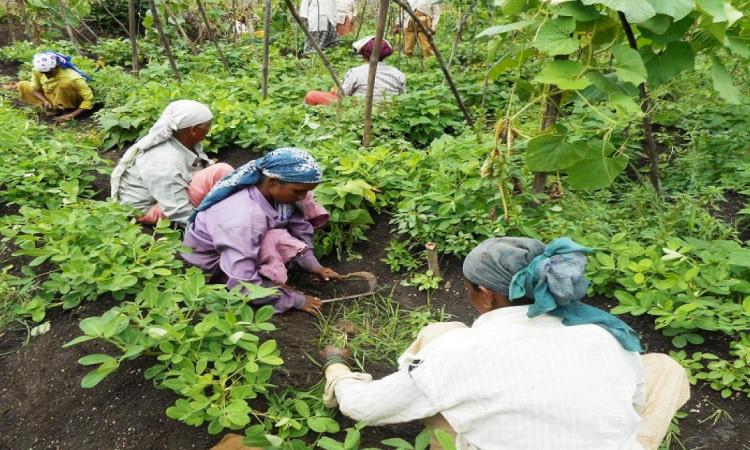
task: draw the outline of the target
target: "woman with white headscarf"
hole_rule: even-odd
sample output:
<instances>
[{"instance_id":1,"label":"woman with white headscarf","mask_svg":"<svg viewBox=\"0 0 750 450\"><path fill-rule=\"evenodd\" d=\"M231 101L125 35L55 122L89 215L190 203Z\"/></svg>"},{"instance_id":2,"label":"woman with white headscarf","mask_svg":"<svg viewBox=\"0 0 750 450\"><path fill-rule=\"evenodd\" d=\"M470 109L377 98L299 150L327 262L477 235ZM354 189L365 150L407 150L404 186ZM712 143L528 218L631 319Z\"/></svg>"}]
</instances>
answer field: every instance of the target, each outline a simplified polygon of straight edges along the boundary
<instances>
[{"instance_id":1,"label":"woman with white headscarf","mask_svg":"<svg viewBox=\"0 0 750 450\"><path fill-rule=\"evenodd\" d=\"M169 104L147 135L136 142L123 156L111 175L111 197L117 201L140 209L144 214L137 219L142 223L154 224L160 219L166 218L175 223L185 226L194 209L217 182L234 169L226 163L212 163L203 151L200 143L209 132L213 115L207 106L199 102L190 100L179 100Z\"/></svg>"},{"instance_id":2,"label":"woman with white headscarf","mask_svg":"<svg viewBox=\"0 0 750 450\"><path fill-rule=\"evenodd\" d=\"M93 93L86 81L91 78L79 69L71 62L71 58L54 52L45 52L34 55L32 62L33 67L31 81L21 81L18 85L21 100L33 106L43 107L48 110L69 111L56 117L56 121L63 122L74 118L93 108Z\"/></svg>"}]
</instances>

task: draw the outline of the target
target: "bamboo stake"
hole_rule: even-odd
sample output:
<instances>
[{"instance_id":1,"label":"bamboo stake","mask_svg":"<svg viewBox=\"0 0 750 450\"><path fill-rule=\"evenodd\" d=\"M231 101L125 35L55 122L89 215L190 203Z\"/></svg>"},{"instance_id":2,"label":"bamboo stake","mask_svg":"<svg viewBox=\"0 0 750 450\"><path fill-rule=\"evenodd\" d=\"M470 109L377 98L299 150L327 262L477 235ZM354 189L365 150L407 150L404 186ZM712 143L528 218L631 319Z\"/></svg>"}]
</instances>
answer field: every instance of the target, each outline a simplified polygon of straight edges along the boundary
<instances>
[{"instance_id":1,"label":"bamboo stake","mask_svg":"<svg viewBox=\"0 0 750 450\"><path fill-rule=\"evenodd\" d=\"M311 43L313 47L331 76L339 91L339 95L344 95L342 86L338 79L337 75L330 62L320 47L315 39L314 39L296 10L291 0L283 0L295 20L304 33L306 37Z\"/></svg>"},{"instance_id":2,"label":"bamboo stake","mask_svg":"<svg viewBox=\"0 0 750 450\"><path fill-rule=\"evenodd\" d=\"M271 0L265 0L264 23L263 59L262 74L262 83L261 87L262 93L262 99L266 99L268 96L269 61L270 59L270 41L271 19L271 8L272 4Z\"/></svg>"},{"instance_id":3,"label":"bamboo stake","mask_svg":"<svg viewBox=\"0 0 750 450\"><path fill-rule=\"evenodd\" d=\"M409 14L413 22L420 28L421 32L425 34L439 64L447 81L451 91L459 108L462 112L466 121L469 126L473 126L473 120L468 110L462 100L455 84L437 46L434 42L432 32L425 27L408 4L407 4L402 0L392 0L397 4L405 11Z\"/></svg>"},{"instance_id":4,"label":"bamboo stake","mask_svg":"<svg viewBox=\"0 0 750 450\"><path fill-rule=\"evenodd\" d=\"M363 23L364 23L364 16L366 13L368 4L368 0L363 1L363 6L361 14L359 17L359 22L356 34L355 33L354 41L356 42L359 38Z\"/></svg>"},{"instance_id":5,"label":"bamboo stake","mask_svg":"<svg viewBox=\"0 0 750 450\"><path fill-rule=\"evenodd\" d=\"M129 0L128 3L129 30L129 34L131 45L131 56L132 72L134 76L138 76L139 70L137 35L137 24L135 0Z\"/></svg>"},{"instance_id":6,"label":"bamboo stake","mask_svg":"<svg viewBox=\"0 0 750 450\"><path fill-rule=\"evenodd\" d=\"M222 49L219 43L213 33L210 23L209 19L204 8L201 0L196 0L197 5L206 26L208 36L216 48L221 60L224 67L227 72L230 68Z\"/></svg>"},{"instance_id":7,"label":"bamboo stake","mask_svg":"<svg viewBox=\"0 0 750 450\"><path fill-rule=\"evenodd\" d=\"M154 0L149 0L149 5L152 12L153 20L159 37L161 41L168 59L173 74L178 81L181 81L180 74L173 56L169 42L163 30L162 26Z\"/></svg>"},{"instance_id":8,"label":"bamboo stake","mask_svg":"<svg viewBox=\"0 0 750 450\"><path fill-rule=\"evenodd\" d=\"M362 147L369 147L371 141L372 127L372 114L374 90L375 81L377 69L388 12L389 4L389 0L380 0L376 25L376 31L373 48L370 58L367 85L365 100L364 125Z\"/></svg>"}]
</instances>

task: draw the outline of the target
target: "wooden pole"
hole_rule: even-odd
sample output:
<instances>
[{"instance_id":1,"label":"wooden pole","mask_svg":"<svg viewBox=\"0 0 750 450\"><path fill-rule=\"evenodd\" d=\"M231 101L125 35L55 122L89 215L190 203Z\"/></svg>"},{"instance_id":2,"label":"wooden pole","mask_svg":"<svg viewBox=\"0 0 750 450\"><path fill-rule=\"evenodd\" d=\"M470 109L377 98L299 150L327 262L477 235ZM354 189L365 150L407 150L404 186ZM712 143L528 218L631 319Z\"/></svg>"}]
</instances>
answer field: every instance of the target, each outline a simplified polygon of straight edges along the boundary
<instances>
[{"instance_id":1,"label":"wooden pole","mask_svg":"<svg viewBox=\"0 0 750 450\"><path fill-rule=\"evenodd\" d=\"M436 44L435 44L432 32L423 25L409 5L402 0L392 0L397 4L405 11L407 12L417 27L425 34L439 64L451 91L459 108L462 112L466 122L469 126L473 126L473 120L468 110L462 100L455 84Z\"/></svg>"},{"instance_id":2,"label":"wooden pole","mask_svg":"<svg viewBox=\"0 0 750 450\"><path fill-rule=\"evenodd\" d=\"M365 19L364 16L367 12L368 0L364 0L361 14L359 17L359 22L356 33L354 39L355 42L359 39L360 33Z\"/></svg>"},{"instance_id":3,"label":"wooden pole","mask_svg":"<svg viewBox=\"0 0 750 450\"><path fill-rule=\"evenodd\" d=\"M158 35L163 46L174 76L179 82L181 80L180 74L173 56L169 42L163 30L162 26L154 0L149 0L149 5L152 13L154 24L157 30Z\"/></svg>"},{"instance_id":4,"label":"wooden pole","mask_svg":"<svg viewBox=\"0 0 750 450\"><path fill-rule=\"evenodd\" d=\"M206 26L208 36L216 48L221 60L224 67L227 72L230 68L222 49L213 32L210 23L209 19L204 8L203 4L201 0L196 0L198 8Z\"/></svg>"},{"instance_id":5,"label":"wooden pole","mask_svg":"<svg viewBox=\"0 0 750 450\"><path fill-rule=\"evenodd\" d=\"M67 34L69 38L76 50L78 54L82 54L82 52L78 42L74 34L67 17L64 5L62 0L58 0L59 9L59 13L63 21L64 27Z\"/></svg>"},{"instance_id":6,"label":"wooden pole","mask_svg":"<svg viewBox=\"0 0 750 450\"><path fill-rule=\"evenodd\" d=\"M166 1L163 5L168 19L171 18L175 26L185 42L188 46L193 54L198 54L198 49L195 43L190 38L185 30L180 23L177 16L171 9ZM167 24L169 21L167 19Z\"/></svg>"},{"instance_id":7,"label":"wooden pole","mask_svg":"<svg viewBox=\"0 0 750 450\"><path fill-rule=\"evenodd\" d=\"M465 30L466 24L473 11L477 4L477 0L473 0L469 6L467 10L461 17L455 37L452 46L447 66L450 68L456 53L463 34Z\"/></svg>"},{"instance_id":8,"label":"wooden pole","mask_svg":"<svg viewBox=\"0 0 750 450\"><path fill-rule=\"evenodd\" d=\"M271 22L272 14L271 10L272 4L271 0L265 0L264 21L263 59L262 74L262 83L261 87L262 93L262 99L266 99L268 95L269 61L270 61L270 40Z\"/></svg>"},{"instance_id":9,"label":"wooden pole","mask_svg":"<svg viewBox=\"0 0 750 450\"><path fill-rule=\"evenodd\" d=\"M135 0L129 0L128 3L129 29L129 34L131 45L131 56L132 72L134 76L138 76L139 70L138 45L137 44L137 22Z\"/></svg>"},{"instance_id":10,"label":"wooden pole","mask_svg":"<svg viewBox=\"0 0 750 450\"><path fill-rule=\"evenodd\" d=\"M388 12L389 4L389 0L380 0L376 25L376 31L373 48L370 58L366 93L365 100L364 125L362 147L369 147L371 141L372 127L372 113L375 81L379 59Z\"/></svg>"},{"instance_id":11,"label":"wooden pole","mask_svg":"<svg viewBox=\"0 0 750 450\"><path fill-rule=\"evenodd\" d=\"M295 20L304 33L306 37L311 43L313 47L331 76L339 91L339 95L344 95L342 86L338 79L335 70L315 39L314 39L296 10L291 0L283 0Z\"/></svg>"},{"instance_id":12,"label":"wooden pole","mask_svg":"<svg viewBox=\"0 0 750 450\"><path fill-rule=\"evenodd\" d=\"M650 97L645 82L639 85L639 90L641 102L641 109L643 113L642 126L643 135L642 148L649 160L649 178L657 194L661 196L661 191L660 176L658 162L658 151L653 133L652 124L650 118L651 106ZM618 15L625 32L630 47L638 52L637 43L632 28L623 12L618 11Z\"/></svg>"}]
</instances>

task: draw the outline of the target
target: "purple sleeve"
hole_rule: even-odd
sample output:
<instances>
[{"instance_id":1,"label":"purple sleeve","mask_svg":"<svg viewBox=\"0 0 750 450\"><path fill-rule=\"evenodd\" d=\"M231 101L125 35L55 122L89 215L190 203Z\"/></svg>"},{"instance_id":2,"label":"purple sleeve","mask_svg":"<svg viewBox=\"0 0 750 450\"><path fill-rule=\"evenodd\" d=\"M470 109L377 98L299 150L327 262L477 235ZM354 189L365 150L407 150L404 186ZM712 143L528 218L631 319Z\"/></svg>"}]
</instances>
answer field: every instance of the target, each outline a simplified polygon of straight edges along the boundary
<instances>
[{"instance_id":1,"label":"purple sleeve","mask_svg":"<svg viewBox=\"0 0 750 450\"><path fill-rule=\"evenodd\" d=\"M294 260L305 271L312 273L322 268L322 266L314 255L312 242L313 234L313 227L308 221L304 219L303 215L300 211L296 210L290 218L288 222L287 229L292 236L304 242L309 248Z\"/></svg>"},{"instance_id":2,"label":"purple sleeve","mask_svg":"<svg viewBox=\"0 0 750 450\"><path fill-rule=\"evenodd\" d=\"M261 238L268 229L263 220L252 220L250 226L242 226L229 228L217 227L214 237L214 245L220 256L219 266L228 279L226 285L231 289L243 282L250 283L266 287L275 287L273 283L268 280L263 279L258 271L258 257ZM279 295L266 298L256 303L261 304L272 303L276 313L280 313L293 308L301 308L304 303L304 297L301 293L281 287Z\"/></svg>"}]
</instances>

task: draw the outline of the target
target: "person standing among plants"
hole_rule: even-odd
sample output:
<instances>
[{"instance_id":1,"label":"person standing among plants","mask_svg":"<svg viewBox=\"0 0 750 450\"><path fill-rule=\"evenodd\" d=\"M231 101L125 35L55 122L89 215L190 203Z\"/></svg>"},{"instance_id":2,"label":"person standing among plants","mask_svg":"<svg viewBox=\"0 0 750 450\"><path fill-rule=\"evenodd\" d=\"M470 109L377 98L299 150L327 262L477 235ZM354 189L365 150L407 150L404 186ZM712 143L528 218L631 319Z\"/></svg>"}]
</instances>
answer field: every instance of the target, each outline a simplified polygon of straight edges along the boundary
<instances>
[{"instance_id":1,"label":"person standing among plants","mask_svg":"<svg viewBox=\"0 0 750 450\"><path fill-rule=\"evenodd\" d=\"M32 62L33 67L30 81L19 81L18 88L21 100L28 104L58 113L54 120L64 122L75 118L93 108L93 93L87 82L91 80L89 76L77 68L71 61L71 57L53 52L45 52L34 55Z\"/></svg>"},{"instance_id":2,"label":"person standing among plants","mask_svg":"<svg viewBox=\"0 0 750 450\"><path fill-rule=\"evenodd\" d=\"M404 51L408 57L413 56L414 50L418 41L423 57L431 57L434 53L427 37L421 30L419 26L413 21L411 17L402 12L402 24L404 21ZM437 0L410 0L409 5L415 15L425 28L436 34L440 16L440 7Z\"/></svg>"},{"instance_id":3,"label":"person standing among plants","mask_svg":"<svg viewBox=\"0 0 750 450\"><path fill-rule=\"evenodd\" d=\"M299 16L307 20L307 26L310 33L317 43L321 50L334 46L338 41L338 36L336 32L337 16L337 9L336 0L302 0L299 10ZM306 40L303 53L308 54L314 51L313 44L308 40Z\"/></svg>"},{"instance_id":4,"label":"person standing among plants","mask_svg":"<svg viewBox=\"0 0 750 450\"><path fill-rule=\"evenodd\" d=\"M146 136L140 139L126 151L111 175L111 197L115 200L138 209L144 213L136 220L144 224L155 224L160 219L168 219L184 227L195 208L217 182L234 169L229 164L212 162L203 151L200 143L210 131L213 116L207 105L191 100L178 100L169 104Z\"/></svg>"},{"instance_id":5,"label":"person standing among plants","mask_svg":"<svg viewBox=\"0 0 750 450\"><path fill-rule=\"evenodd\" d=\"M327 346L322 353L326 379L325 400L328 407L337 405L346 416L373 426L424 419L428 428L441 431L433 434L432 449L442 449L438 439L454 441L458 449L656 449L666 434L674 413L689 399L689 386L685 370L665 354L638 355L641 348L637 334L619 319L603 310L581 303L589 284L585 278L586 254L592 251L564 237L545 245L535 239L507 237L486 240L470 252L462 265L469 302L482 314L470 328L458 322L432 324L421 330L416 340L399 359L399 371L376 382L367 374L352 373L345 364L346 350Z\"/></svg>"},{"instance_id":6,"label":"person standing among plants","mask_svg":"<svg viewBox=\"0 0 750 450\"><path fill-rule=\"evenodd\" d=\"M392 96L406 93L406 77L400 70L382 61L393 53L393 48L387 40L383 39L376 74L373 95L374 101L381 101L387 96ZM369 62L374 46L375 36L368 36L352 44L354 49L358 51L365 61L362 65L351 69L346 73L342 86L343 95L363 97L366 95L369 70ZM326 106L340 99L341 95L334 87L330 92L318 91L311 91L305 94L304 103L311 106L322 105Z\"/></svg>"},{"instance_id":7,"label":"person standing among plants","mask_svg":"<svg viewBox=\"0 0 750 450\"><path fill-rule=\"evenodd\" d=\"M337 23L336 30L338 35L342 37L350 34L353 30L357 16L356 4L355 0L336 0L337 8Z\"/></svg>"},{"instance_id":8,"label":"person standing among plants","mask_svg":"<svg viewBox=\"0 0 750 450\"><path fill-rule=\"evenodd\" d=\"M305 151L297 148L281 148L248 163L233 172L217 184L196 210L186 231L183 243L193 251L182 256L187 262L213 274L230 289L246 283L279 288L279 294L265 299L262 303L271 303L278 314L294 308L318 315L322 304L318 298L304 295L287 287L287 265L315 274L326 280L340 278L336 272L321 265L313 253L312 239L314 229L324 225L329 217L327 211L314 201L311 191L322 181L322 171L313 157Z\"/></svg>"}]
</instances>

